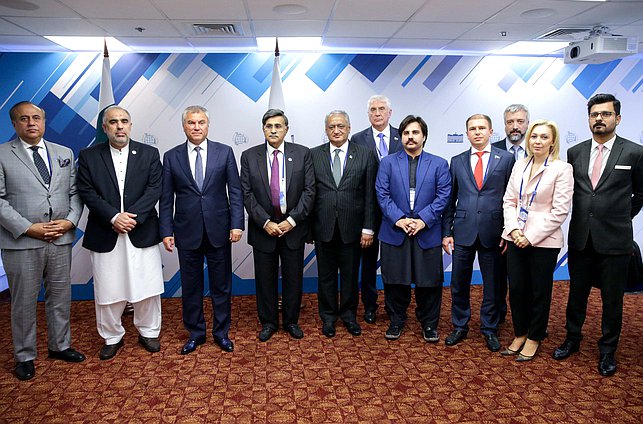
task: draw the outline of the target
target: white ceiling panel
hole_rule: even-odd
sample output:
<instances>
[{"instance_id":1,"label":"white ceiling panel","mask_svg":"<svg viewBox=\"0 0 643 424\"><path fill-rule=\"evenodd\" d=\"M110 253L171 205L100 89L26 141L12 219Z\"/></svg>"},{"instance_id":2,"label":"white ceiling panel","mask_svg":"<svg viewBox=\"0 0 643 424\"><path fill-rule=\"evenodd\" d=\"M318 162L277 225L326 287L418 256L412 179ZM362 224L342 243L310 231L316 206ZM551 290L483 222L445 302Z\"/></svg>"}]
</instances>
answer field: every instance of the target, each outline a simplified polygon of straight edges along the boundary
<instances>
[{"instance_id":1,"label":"white ceiling panel","mask_svg":"<svg viewBox=\"0 0 643 424\"><path fill-rule=\"evenodd\" d=\"M228 51L235 49L256 48L256 40L250 37L236 38L205 37L200 38L188 38L188 40L194 47L205 50L202 51L213 50L213 51L220 50L224 50Z\"/></svg>"},{"instance_id":2,"label":"white ceiling panel","mask_svg":"<svg viewBox=\"0 0 643 424\"><path fill-rule=\"evenodd\" d=\"M326 25L326 21L316 20L290 20L286 21L272 20L253 20L252 23L256 36L319 36L323 31Z\"/></svg>"},{"instance_id":3,"label":"white ceiling panel","mask_svg":"<svg viewBox=\"0 0 643 424\"><path fill-rule=\"evenodd\" d=\"M31 51L44 51L53 52L60 51L67 52L68 50L42 37L36 36L8 36L0 35L0 51L30 52Z\"/></svg>"},{"instance_id":4,"label":"white ceiling panel","mask_svg":"<svg viewBox=\"0 0 643 424\"><path fill-rule=\"evenodd\" d=\"M376 49L386 43L387 39L385 38L357 38L327 37L329 38L324 38L323 43L324 48L329 48L356 49L354 50L363 49Z\"/></svg>"},{"instance_id":5,"label":"white ceiling panel","mask_svg":"<svg viewBox=\"0 0 643 424\"><path fill-rule=\"evenodd\" d=\"M628 2L630 3L606 4L601 4L594 8L564 21L563 24L572 24L576 25L588 22L593 22L605 25L615 25L630 24L635 22L643 17L643 2Z\"/></svg>"},{"instance_id":6,"label":"white ceiling panel","mask_svg":"<svg viewBox=\"0 0 643 424\"><path fill-rule=\"evenodd\" d=\"M406 24L395 34L395 38L423 38L446 39L455 39L479 25L476 23L429 23L411 22Z\"/></svg>"},{"instance_id":7,"label":"white ceiling panel","mask_svg":"<svg viewBox=\"0 0 643 424\"><path fill-rule=\"evenodd\" d=\"M133 37L152 37L156 36L161 37L178 37L181 35L172 25L168 20L145 20L137 19L131 20L127 19L89 19L90 22L105 30L110 35L116 37L122 36ZM139 31L134 28L143 28L143 31Z\"/></svg>"},{"instance_id":8,"label":"white ceiling panel","mask_svg":"<svg viewBox=\"0 0 643 424\"><path fill-rule=\"evenodd\" d=\"M360 20L379 20L406 21L425 4L428 0L408 0L391 2L391 0L351 0L347 1L338 1L333 16L334 20L351 20L355 21Z\"/></svg>"},{"instance_id":9,"label":"white ceiling panel","mask_svg":"<svg viewBox=\"0 0 643 424\"><path fill-rule=\"evenodd\" d=\"M107 35L105 31L83 19L75 18L66 18L56 19L42 18L20 17L7 17L5 19L38 35L56 35L99 36Z\"/></svg>"},{"instance_id":10,"label":"white ceiling panel","mask_svg":"<svg viewBox=\"0 0 643 424\"><path fill-rule=\"evenodd\" d=\"M197 51L185 38L172 38L150 37L116 37L119 41L131 47L133 51L150 52L182 52Z\"/></svg>"},{"instance_id":11,"label":"white ceiling panel","mask_svg":"<svg viewBox=\"0 0 643 424\"><path fill-rule=\"evenodd\" d=\"M129 19L141 18L142 19L160 19L165 18L163 14L147 0L119 0L99 1L77 0L58 0L76 11L85 18L121 18L126 17Z\"/></svg>"},{"instance_id":12,"label":"white ceiling panel","mask_svg":"<svg viewBox=\"0 0 643 424\"><path fill-rule=\"evenodd\" d=\"M314 0L245 0L238 3L247 3L250 11L250 19L257 19L272 20L276 19L285 20L326 20L330 17L335 1L329 0L318 1ZM273 9L276 5L297 4L305 7L306 11L302 14L292 14L292 15L276 13Z\"/></svg>"},{"instance_id":13,"label":"white ceiling panel","mask_svg":"<svg viewBox=\"0 0 643 424\"><path fill-rule=\"evenodd\" d=\"M3 19L0 19L0 35L33 35L32 33L14 24Z\"/></svg>"},{"instance_id":14,"label":"white ceiling panel","mask_svg":"<svg viewBox=\"0 0 643 424\"><path fill-rule=\"evenodd\" d=\"M238 0L172 0L150 0L152 4L156 5L158 9L170 19L189 20L213 20L218 21L232 19L246 19L247 15L244 5L244 1Z\"/></svg>"},{"instance_id":15,"label":"white ceiling panel","mask_svg":"<svg viewBox=\"0 0 643 424\"><path fill-rule=\"evenodd\" d=\"M492 24L483 24L471 30L459 37L460 40L490 40L501 41L505 40L514 41L530 41L546 32L550 27L545 24L507 24L496 23ZM505 31L507 35L502 37L501 33Z\"/></svg>"},{"instance_id":16,"label":"white ceiling panel","mask_svg":"<svg viewBox=\"0 0 643 424\"><path fill-rule=\"evenodd\" d=\"M515 2L489 19L488 22L493 23L499 23L503 22L514 23L530 23L560 21L570 18L588 10L597 7L600 3L589 1L566 1L544 0L523 0Z\"/></svg>"},{"instance_id":17,"label":"white ceiling panel","mask_svg":"<svg viewBox=\"0 0 643 424\"><path fill-rule=\"evenodd\" d=\"M76 17L80 17L79 14L72 9L62 4L56 0L32 0L28 2L39 7L35 10L23 10L11 8L0 3L0 16L19 16L42 17L55 18Z\"/></svg>"},{"instance_id":18,"label":"white ceiling panel","mask_svg":"<svg viewBox=\"0 0 643 424\"><path fill-rule=\"evenodd\" d=\"M411 50L425 51L432 50L439 50L449 43L451 41L446 39L442 40L438 39L390 39L383 47L388 49Z\"/></svg>"},{"instance_id":19,"label":"white ceiling panel","mask_svg":"<svg viewBox=\"0 0 643 424\"><path fill-rule=\"evenodd\" d=\"M412 21L435 22L482 22L499 12L516 0L485 0L484 3L459 1L460 0L429 0L426 6L413 16Z\"/></svg>"},{"instance_id":20,"label":"white ceiling panel","mask_svg":"<svg viewBox=\"0 0 643 424\"><path fill-rule=\"evenodd\" d=\"M515 42L507 40L505 41L479 40L455 40L444 47L444 50L467 53L477 52L478 53L487 53L494 52Z\"/></svg>"},{"instance_id":21,"label":"white ceiling panel","mask_svg":"<svg viewBox=\"0 0 643 424\"><path fill-rule=\"evenodd\" d=\"M326 34L326 36L335 37L357 37L361 38L367 36L371 36L377 38L387 38L392 36L404 24L400 22L376 21L367 22L365 21L332 21Z\"/></svg>"}]
</instances>

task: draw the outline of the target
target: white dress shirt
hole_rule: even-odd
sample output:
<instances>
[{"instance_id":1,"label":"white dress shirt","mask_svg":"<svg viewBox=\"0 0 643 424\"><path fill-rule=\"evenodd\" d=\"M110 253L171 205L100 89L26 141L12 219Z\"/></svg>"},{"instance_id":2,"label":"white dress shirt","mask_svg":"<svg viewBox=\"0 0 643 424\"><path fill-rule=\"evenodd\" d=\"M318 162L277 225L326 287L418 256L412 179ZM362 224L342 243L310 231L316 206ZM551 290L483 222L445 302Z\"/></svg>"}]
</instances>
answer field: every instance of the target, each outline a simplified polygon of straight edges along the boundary
<instances>
[{"instance_id":1,"label":"white dress shirt","mask_svg":"<svg viewBox=\"0 0 643 424\"><path fill-rule=\"evenodd\" d=\"M603 155L600 175L602 175L606 167L607 162L614 143L617 135L613 135L615 136L603 144L602 156ZM592 170L595 162L598 156L598 143L592 138L590 157L589 165L588 170L588 174L591 181L592 174Z\"/></svg>"},{"instance_id":2,"label":"white dress shirt","mask_svg":"<svg viewBox=\"0 0 643 424\"><path fill-rule=\"evenodd\" d=\"M200 154L202 159L203 177L204 182L205 180L206 169L207 157L207 140L205 140L199 145L194 144L188 140L187 143L188 154L189 164L192 176L196 180L195 172L195 168L197 153L195 149L197 147L201 147Z\"/></svg>"},{"instance_id":3,"label":"white dress shirt","mask_svg":"<svg viewBox=\"0 0 643 424\"><path fill-rule=\"evenodd\" d=\"M487 143L487 144L481 151L486 153L482 155L483 177L483 181L486 176L487 168L490 157L491 147L491 143ZM475 175L475 170L478 160L478 155L475 153L479 151L472 146L470 150L470 158L471 170Z\"/></svg>"},{"instance_id":4,"label":"white dress shirt","mask_svg":"<svg viewBox=\"0 0 643 424\"><path fill-rule=\"evenodd\" d=\"M387 147L387 153L390 152L390 125L387 125L381 132L373 127L372 128L374 141L376 149L378 155L378 159L380 159L384 156L380 150L380 140L379 135L380 133L384 134L384 141Z\"/></svg>"},{"instance_id":5,"label":"white dress shirt","mask_svg":"<svg viewBox=\"0 0 643 424\"><path fill-rule=\"evenodd\" d=\"M41 157L45 163L50 174L51 174L51 168L48 156L46 147L43 139L41 138L39 142L34 145L39 147L38 153ZM29 155L30 158L33 158L33 151L30 147L34 146L30 144L21 139L20 140L23 146Z\"/></svg>"}]
</instances>

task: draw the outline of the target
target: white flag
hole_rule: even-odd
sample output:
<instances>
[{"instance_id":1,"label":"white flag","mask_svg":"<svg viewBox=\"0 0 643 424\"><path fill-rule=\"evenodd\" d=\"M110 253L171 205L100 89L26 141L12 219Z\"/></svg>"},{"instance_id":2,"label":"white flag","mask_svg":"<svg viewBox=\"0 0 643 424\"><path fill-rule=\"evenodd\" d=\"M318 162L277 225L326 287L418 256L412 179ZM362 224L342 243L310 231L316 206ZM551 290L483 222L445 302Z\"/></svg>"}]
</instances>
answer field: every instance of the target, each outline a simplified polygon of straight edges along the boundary
<instances>
[{"instance_id":1,"label":"white flag","mask_svg":"<svg viewBox=\"0 0 643 424\"><path fill-rule=\"evenodd\" d=\"M285 112L285 104L282 85L280 70L279 54L278 44L278 40L276 40L275 56L274 61L272 75L272 81L270 91L268 109L280 109Z\"/></svg>"},{"instance_id":2,"label":"white flag","mask_svg":"<svg viewBox=\"0 0 643 424\"><path fill-rule=\"evenodd\" d=\"M107 137L102 128L102 120L105 109L115 104L111 76L111 69L106 42L104 43L104 55L101 80L100 85L98 115L96 127L96 136L95 143L100 143L107 142Z\"/></svg>"}]
</instances>

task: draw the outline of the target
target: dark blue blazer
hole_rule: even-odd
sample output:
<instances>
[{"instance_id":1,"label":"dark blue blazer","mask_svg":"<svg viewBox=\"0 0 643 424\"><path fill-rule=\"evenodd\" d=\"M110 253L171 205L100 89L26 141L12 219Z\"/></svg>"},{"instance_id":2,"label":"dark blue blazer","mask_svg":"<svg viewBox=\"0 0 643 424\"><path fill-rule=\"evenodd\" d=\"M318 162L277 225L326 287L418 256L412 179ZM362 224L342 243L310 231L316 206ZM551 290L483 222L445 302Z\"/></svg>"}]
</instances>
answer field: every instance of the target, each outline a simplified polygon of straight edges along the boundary
<instances>
[{"instance_id":1,"label":"dark blue blazer","mask_svg":"<svg viewBox=\"0 0 643 424\"><path fill-rule=\"evenodd\" d=\"M397 246L403 243L406 233L394 225L398 220L405 217L422 219L428 226L415 236L422 249L437 247L441 245L441 222L442 214L448 202L451 190L451 180L447 161L441 157L422 151L417 168L414 211L410 210L409 187L409 163L407 153L403 150L382 158L376 180L376 191L378 202L383 214L383 218L378 237L383 242Z\"/></svg>"},{"instance_id":2,"label":"dark blue blazer","mask_svg":"<svg viewBox=\"0 0 643 424\"><path fill-rule=\"evenodd\" d=\"M204 229L211 244L217 248L229 243L230 229L244 229L243 199L238 171L233 151L229 146L207 139L207 159L204 183L202 191L199 190L190 170L187 147L187 141L166 152L163 161L162 193L159 206L160 232L162 238L174 236L177 249L196 249L200 247Z\"/></svg>"},{"instance_id":3,"label":"dark blue blazer","mask_svg":"<svg viewBox=\"0 0 643 424\"><path fill-rule=\"evenodd\" d=\"M374 142L373 128L371 126L357 133L352 136L350 142L368 147L372 151L373 151L378 159L379 160L377 148ZM390 125L389 126L390 131L389 150L389 155L402 150L402 146L400 141L398 129Z\"/></svg>"},{"instance_id":4,"label":"dark blue blazer","mask_svg":"<svg viewBox=\"0 0 643 424\"><path fill-rule=\"evenodd\" d=\"M489 248L499 245L504 223L503 214L503 198L515 160L511 153L492 146L485 176L481 190L476 184L470 162L471 148L451 159L450 170L453 186L449 203L443 217L442 228L443 237L453 237L456 245L472 246L478 237L485 248Z\"/></svg>"}]
</instances>

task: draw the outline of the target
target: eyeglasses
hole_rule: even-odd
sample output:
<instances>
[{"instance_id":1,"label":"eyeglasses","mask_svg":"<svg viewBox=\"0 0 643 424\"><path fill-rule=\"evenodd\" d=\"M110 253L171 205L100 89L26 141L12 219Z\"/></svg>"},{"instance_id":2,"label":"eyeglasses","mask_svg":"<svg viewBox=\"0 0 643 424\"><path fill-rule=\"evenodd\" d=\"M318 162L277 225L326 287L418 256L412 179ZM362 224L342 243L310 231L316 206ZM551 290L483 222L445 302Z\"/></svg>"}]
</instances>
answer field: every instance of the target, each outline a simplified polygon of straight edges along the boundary
<instances>
[{"instance_id":1,"label":"eyeglasses","mask_svg":"<svg viewBox=\"0 0 643 424\"><path fill-rule=\"evenodd\" d=\"M263 128L268 131L272 131L274 127L275 132L276 131L279 131L283 129L284 127L283 125L279 124L265 124Z\"/></svg>"},{"instance_id":2,"label":"eyeglasses","mask_svg":"<svg viewBox=\"0 0 643 424\"><path fill-rule=\"evenodd\" d=\"M604 111L600 112L593 112L589 114L590 119L594 119L598 118L599 114L603 119L606 119L611 117L616 114L614 113L616 112L607 111Z\"/></svg>"}]
</instances>

